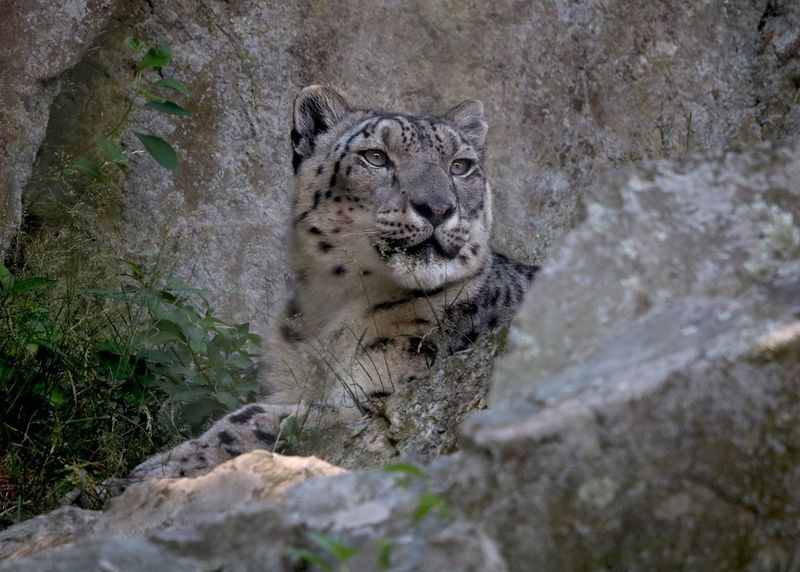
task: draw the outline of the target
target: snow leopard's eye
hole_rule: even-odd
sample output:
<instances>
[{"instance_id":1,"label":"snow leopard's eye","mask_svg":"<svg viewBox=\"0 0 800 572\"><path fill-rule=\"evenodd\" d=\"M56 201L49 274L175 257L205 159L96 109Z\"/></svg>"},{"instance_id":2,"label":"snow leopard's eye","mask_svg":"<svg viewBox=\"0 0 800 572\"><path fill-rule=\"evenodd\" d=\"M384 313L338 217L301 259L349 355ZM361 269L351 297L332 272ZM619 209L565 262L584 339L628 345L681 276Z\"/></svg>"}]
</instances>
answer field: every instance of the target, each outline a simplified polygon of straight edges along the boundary
<instances>
[{"instance_id":1,"label":"snow leopard's eye","mask_svg":"<svg viewBox=\"0 0 800 572\"><path fill-rule=\"evenodd\" d=\"M450 171L452 175L457 176L461 176L467 174L471 169L475 161L468 159L455 159L451 164Z\"/></svg>"},{"instance_id":2,"label":"snow leopard's eye","mask_svg":"<svg viewBox=\"0 0 800 572\"><path fill-rule=\"evenodd\" d=\"M361 153L362 157L371 165L375 167L383 167L387 166L389 162L386 154L384 151L377 149L369 149Z\"/></svg>"}]
</instances>

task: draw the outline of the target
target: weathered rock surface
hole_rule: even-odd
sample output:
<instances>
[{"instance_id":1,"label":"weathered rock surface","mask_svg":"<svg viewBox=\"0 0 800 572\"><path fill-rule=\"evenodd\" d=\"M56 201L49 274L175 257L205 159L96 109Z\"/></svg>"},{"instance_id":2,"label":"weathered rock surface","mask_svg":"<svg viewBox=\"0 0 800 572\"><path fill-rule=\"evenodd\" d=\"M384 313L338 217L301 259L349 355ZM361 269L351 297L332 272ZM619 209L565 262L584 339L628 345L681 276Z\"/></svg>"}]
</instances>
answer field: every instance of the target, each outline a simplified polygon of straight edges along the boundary
<instances>
[{"instance_id":1,"label":"weathered rock surface","mask_svg":"<svg viewBox=\"0 0 800 572\"><path fill-rule=\"evenodd\" d=\"M310 480L287 491L282 501L260 501L222 513L197 514L188 522L131 539L95 535L58 549L10 561L3 570L77 570L103 563L121 570L141 570L160 560L178 569L291 570L298 564L296 548L306 548L334 563L332 556L307 538L306 531L320 532L357 549L347 562L353 570L652 570L753 571L790 570L798 560L800 399L800 143L632 167L602 179L587 198L587 219L556 247L511 333L511 354L505 358L491 395L493 409L473 415L464 425L462 451L428 465L427 477L371 471ZM548 315L547 293L552 304L562 304L561 314ZM390 545L388 567L378 564ZM425 503L435 507L416 519ZM144 565L130 561L138 551ZM114 508L92 524L112 517Z\"/></svg>"},{"instance_id":2,"label":"weathered rock surface","mask_svg":"<svg viewBox=\"0 0 800 572\"><path fill-rule=\"evenodd\" d=\"M320 455L327 461L350 469L380 466L395 460L399 457L424 461L457 451L461 424L470 413L485 408L495 358L505 347L505 333L484 339L468 350L444 357L433 365L428 376L402 387L387 401L381 414L358 423L327 427L321 431L310 430L290 452L299 455Z\"/></svg>"},{"instance_id":3,"label":"weathered rock surface","mask_svg":"<svg viewBox=\"0 0 800 572\"><path fill-rule=\"evenodd\" d=\"M137 537L147 536L169 528L185 528L216 514L240 510L265 499L280 500L288 488L311 477L339 475L346 470L312 457L290 457L263 451L255 451L236 458L217 467L212 473L196 478L172 478L156 479L132 485L120 496L112 500L106 512L82 510L72 507L64 507L48 515L39 517L0 533L0 560L19 557L64 544L87 536L104 537L114 536Z\"/></svg>"},{"instance_id":4,"label":"weathered rock surface","mask_svg":"<svg viewBox=\"0 0 800 572\"><path fill-rule=\"evenodd\" d=\"M65 544L80 538L83 531L103 513L96 511L84 510L76 507L67 506L29 520L19 524L0 533L0 561L22 557Z\"/></svg>"},{"instance_id":5,"label":"weathered rock surface","mask_svg":"<svg viewBox=\"0 0 800 572\"><path fill-rule=\"evenodd\" d=\"M109 18L116 2L112 0L81 0L54 3L46 0L7 0L0 5L0 124L0 253L4 252L21 220L22 212L22 191L30 176L35 157L44 138L52 102L62 88L62 74L79 60L90 46L93 39Z\"/></svg>"},{"instance_id":6,"label":"weathered rock surface","mask_svg":"<svg viewBox=\"0 0 800 572\"><path fill-rule=\"evenodd\" d=\"M513 570L593 570L605 566L623 570L788 570L798 559L800 458L797 449L800 428L800 141L785 147L721 154L712 160L692 159L676 163L651 163L609 176L588 196L588 220L563 240L539 278L510 336L511 353L495 376L489 411L475 415L466 423L462 467L451 495L473 520L482 522Z\"/></svg>"},{"instance_id":7,"label":"weathered rock surface","mask_svg":"<svg viewBox=\"0 0 800 572\"><path fill-rule=\"evenodd\" d=\"M102 519L97 521L92 528L93 533L105 535L144 536L169 527L185 527L208 515L243 508L257 500L268 499L281 499L289 487L311 477L341 474L346 470L312 457L291 457L274 454L266 451L256 451L236 458L218 467L213 473L196 478L156 479L133 485L124 492L123 496L112 500Z\"/></svg>"}]
</instances>

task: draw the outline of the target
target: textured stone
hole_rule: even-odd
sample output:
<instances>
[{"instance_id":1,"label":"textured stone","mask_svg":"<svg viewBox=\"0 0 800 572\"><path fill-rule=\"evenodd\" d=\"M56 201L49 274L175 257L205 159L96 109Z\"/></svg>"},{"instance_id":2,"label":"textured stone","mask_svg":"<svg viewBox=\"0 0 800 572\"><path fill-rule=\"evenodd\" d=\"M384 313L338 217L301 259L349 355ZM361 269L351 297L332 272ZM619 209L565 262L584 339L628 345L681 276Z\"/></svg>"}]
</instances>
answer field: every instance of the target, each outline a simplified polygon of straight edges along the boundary
<instances>
[{"instance_id":1,"label":"textured stone","mask_svg":"<svg viewBox=\"0 0 800 572\"><path fill-rule=\"evenodd\" d=\"M800 236L797 225L800 220L800 146L797 141L780 149L760 148L747 153L720 153L716 159L695 158L676 163L659 162L615 172L585 198L588 216L586 224L565 238L553 260L537 277L535 292L528 299L516 322L518 328L511 336L512 345L518 349L512 359L505 360L492 388L492 403L517 401L520 393L548 391L535 381L575 364L594 353L637 318L684 298L710 298L733 299L746 295L764 297L757 288L800 254ZM647 363L652 351L661 351L669 333L654 331L649 339L633 340L629 359ZM570 390L549 383L559 395ZM517 375L521 369L530 373L524 377ZM545 394L534 399L548 399Z\"/></svg>"},{"instance_id":2,"label":"textured stone","mask_svg":"<svg viewBox=\"0 0 800 572\"><path fill-rule=\"evenodd\" d=\"M165 528L181 528L194 523L208 515L236 510L261 499L280 499L290 486L311 477L340 474L345 470L312 457L289 457L258 450L242 455L217 467L212 473L194 479L180 478L155 479L133 485L120 496L112 499L110 506L93 528L94 533L104 535L144 536Z\"/></svg>"},{"instance_id":3,"label":"textured stone","mask_svg":"<svg viewBox=\"0 0 800 572\"><path fill-rule=\"evenodd\" d=\"M510 334L510 354L500 365L489 400L493 408L467 421L452 497L497 543L511 570L594 570L604 566L626 570L783 570L798 558L800 458L797 453L800 355L800 141L786 146L720 154L714 158L644 164L606 177L588 197L588 219L557 246Z\"/></svg>"},{"instance_id":4,"label":"textured stone","mask_svg":"<svg viewBox=\"0 0 800 572\"><path fill-rule=\"evenodd\" d=\"M36 517L19 524L0 533L0 562L7 559L19 558L54 547L59 546L80 537L80 534L102 513L95 511L82 510L75 507L63 507L50 513Z\"/></svg>"},{"instance_id":5,"label":"textured stone","mask_svg":"<svg viewBox=\"0 0 800 572\"><path fill-rule=\"evenodd\" d=\"M256 451L240 456L216 468L212 473L196 478L172 478L156 479L132 485L119 496L113 499L105 512L81 510L73 507L65 507L45 516L39 517L0 533L0 558L16 558L70 542L87 536L100 537L118 536L133 537L149 536L165 529L182 529L202 522L210 515L234 512L265 499L280 500L289 487L311 477L341 474L345 470L312 457L290 457L263 451Z\"/></svg>"},{"instance_id":6,"label":"textured stone","mask_svg":"<svg viewBox=\"0 0 800 572\"><path fill-rule=\"evenodd\" d=\"M22 218L22 190L28 181L36 154L44 138L50 112L50 106L62 86L61 74L79 60L109 17L116 0L79 0L55 3L44 0L7 0L0 5L0 122L0 253L5 252Z\"/></svg>"},{"instance_id":7,"label":"textured stone","mask_svg":"<svg viewBox=\"0 0 800 572\"><path fill-rule=\"evenodd\" d=\"M430 369L430 374L397 389L380 414L357 423L328 427L321 431L309 430L291 452L299 455L315 454L333 463L351 469L382 465L401 457L423 461L455 452L458 448L459 431L463 421L471 412L485 408L495 356L503 349L504 334L485 338L469 349L454 355L444 356Z\"/></svg>"}]
</instances>

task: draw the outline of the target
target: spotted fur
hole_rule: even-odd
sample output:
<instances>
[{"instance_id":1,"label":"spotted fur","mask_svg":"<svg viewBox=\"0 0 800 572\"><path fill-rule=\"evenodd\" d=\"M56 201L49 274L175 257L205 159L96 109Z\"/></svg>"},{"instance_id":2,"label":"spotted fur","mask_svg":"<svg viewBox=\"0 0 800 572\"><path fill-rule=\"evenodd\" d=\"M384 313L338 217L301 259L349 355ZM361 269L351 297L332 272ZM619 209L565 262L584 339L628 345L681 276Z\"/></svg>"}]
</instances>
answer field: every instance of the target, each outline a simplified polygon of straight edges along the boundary
<instances>
[{"instance_id":1,"label":"spotted fur","mask_svg":"<svg viewBox=\"0 0 800 572\"><path fill-rule=\"evenodd\" d=\"M375 411L399 386L421 377L440 353L464 350L482 334L506 325L518 307L537 268L510 259L492 249L489 240L492 222L491 191L483 170L484 146L487 127L480 101L465 101L442 116L416 116L356 109L330 88L314 86L304 89L295 100L292 132L294 188L291 254L295 278L291 300L264 353L263 403L243 407L214 424L206 434L146 461L134 470L133 477L200 474L222 461L253 448L273 446L281 430L280 420L290 415L313 415L322 425L332 418L355 418Z\"/></svg>"}]
</instances>

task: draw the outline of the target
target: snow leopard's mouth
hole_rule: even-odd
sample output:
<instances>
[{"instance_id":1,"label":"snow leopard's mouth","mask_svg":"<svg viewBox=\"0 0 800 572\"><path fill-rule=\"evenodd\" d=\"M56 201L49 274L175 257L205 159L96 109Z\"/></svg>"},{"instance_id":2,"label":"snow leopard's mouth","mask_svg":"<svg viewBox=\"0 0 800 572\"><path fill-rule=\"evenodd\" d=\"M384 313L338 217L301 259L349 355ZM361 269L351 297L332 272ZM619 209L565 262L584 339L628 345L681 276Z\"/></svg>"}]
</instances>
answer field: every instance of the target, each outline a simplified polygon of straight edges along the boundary
<instances>
[{"instance_id":1,"label":"snow leopard's mouth","mask_svg":"<svg viewBox=\"0 0 800 572\"><path fill-rule=\"evenodd\" d=\"M436 254L447 259L452 259L456 254L449 254L436 237L433 234L423 241L417 244L408 246L406 240L395 240L389 239L381 242L374 245L382 259L386 260L393 254L401 254L421 260L430 260Z\"/></svg>"},{"instance_id":2,"label":"snow leopard's mouth","mask_svg":"<svg viewBox=\"0 0 800 572\"><path fill-rule=\"evenodd\" d=\"M427 259L431 257L434 252L445 258L453 258L445 251L440 242L436 239L435 235L431 235L429 238L416 245L404 249L407 255L419 258Z\"/></svg>"},{"instance_id":3,"label":"snow leopard's mouth","mask_svg":"<svg viewBox=\"0 0 800 572\"><path fill-rule=\"evenodd\" d=\"M450 260L456 257L459 252L459 248L452 249L448 249L446 243L444 243L437 238L434 232L429 237L415 244L409 244L409 240L406 238L397 239L387 238L372 243L373 247L383 261L388 262L393 255L398 255L424 262L429 262L433 261L435 255L446 260Z\"/></svg>"}]
</instances>

